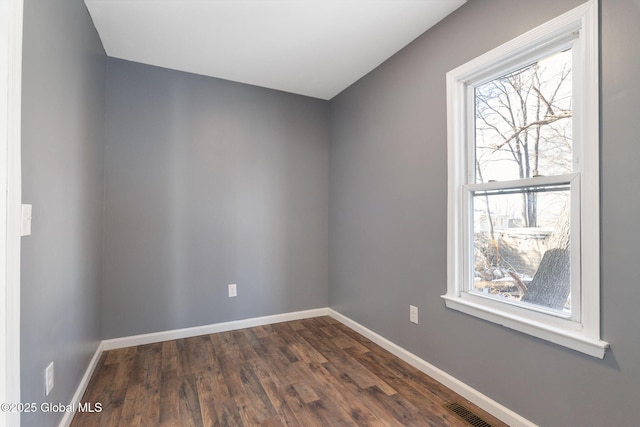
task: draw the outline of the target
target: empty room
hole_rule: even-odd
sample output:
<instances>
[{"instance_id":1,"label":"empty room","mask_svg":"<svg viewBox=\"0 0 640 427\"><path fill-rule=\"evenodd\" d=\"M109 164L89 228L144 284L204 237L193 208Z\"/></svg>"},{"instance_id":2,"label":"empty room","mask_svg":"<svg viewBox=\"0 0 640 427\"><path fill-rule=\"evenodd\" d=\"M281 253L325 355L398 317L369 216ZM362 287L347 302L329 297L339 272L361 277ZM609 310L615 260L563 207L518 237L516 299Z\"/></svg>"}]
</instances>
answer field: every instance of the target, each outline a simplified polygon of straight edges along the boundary
<instances>
[{"instance_id":1,"label":"empty room","mask_svg":"<svg viewBox=\"0 0 640 427\"><path fill-rule=\"evenodd\" d=\"M634 228L640 206L640 107L640 0L3 0L2 211L2 322L0 425L15 426L410 426L640 426L637 407L640 390L640 229Z\"/></svg>"}]
</instances>

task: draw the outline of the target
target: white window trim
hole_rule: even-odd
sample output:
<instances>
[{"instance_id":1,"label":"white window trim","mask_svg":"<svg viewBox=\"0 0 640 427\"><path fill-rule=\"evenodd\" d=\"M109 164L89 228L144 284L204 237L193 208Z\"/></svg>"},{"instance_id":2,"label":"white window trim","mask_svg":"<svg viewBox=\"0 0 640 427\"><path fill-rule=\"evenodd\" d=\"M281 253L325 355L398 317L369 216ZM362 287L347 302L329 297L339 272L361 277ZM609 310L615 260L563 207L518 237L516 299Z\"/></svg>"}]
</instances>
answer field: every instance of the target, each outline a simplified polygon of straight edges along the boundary
<instances>
[{"instance_id":1,"label":"white window trim","mask_svg":"<svg viewBox=\"0 0 640 427\"><path fill-rule=\"evenodd\" d=\"M600 284L599 199L599 69L597 0L590 1L447 73L448 135L448 273L447 293L443 297L448 307L602 359L610 344L600 339ZM532 56L542 56L558 49L564 43L574 43L574 103L579 114L574 119L574 145L579 175L571 179L576 180L579 196L579 206L572 206L572 223L579 220L579 246L580 262L575 264L572 253L572 265L578 266L581 280L579 310L570 320L465 292L464 288L466 247L469 243L465 223L468 193L464 186L469 183L467 158L468 140L474 136L467 128L469 114L474 115L473 104L470 100L470 82L475 86L528 64Z\"/></svg>"}]
</instances>

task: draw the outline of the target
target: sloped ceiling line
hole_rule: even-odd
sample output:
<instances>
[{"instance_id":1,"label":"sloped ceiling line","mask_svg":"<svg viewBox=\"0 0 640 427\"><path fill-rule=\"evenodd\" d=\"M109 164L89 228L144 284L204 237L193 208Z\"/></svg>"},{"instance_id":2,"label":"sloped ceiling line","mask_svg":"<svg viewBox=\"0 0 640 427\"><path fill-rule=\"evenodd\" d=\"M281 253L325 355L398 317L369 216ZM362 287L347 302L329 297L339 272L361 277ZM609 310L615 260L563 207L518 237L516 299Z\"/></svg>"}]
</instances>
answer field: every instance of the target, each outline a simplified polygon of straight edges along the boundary
<instances>
[{"instance_id":1,"label":"sloped ceiling line","mask_svg":"<svg viewBox=\"0 0 640 427\"><path fill-rule=\"evenodd\" d=\"M323 99L330 99L372 70L463 4L467 0L84 0L108 55L117 58L265 87Z\"/></svg>"}]
</instances>

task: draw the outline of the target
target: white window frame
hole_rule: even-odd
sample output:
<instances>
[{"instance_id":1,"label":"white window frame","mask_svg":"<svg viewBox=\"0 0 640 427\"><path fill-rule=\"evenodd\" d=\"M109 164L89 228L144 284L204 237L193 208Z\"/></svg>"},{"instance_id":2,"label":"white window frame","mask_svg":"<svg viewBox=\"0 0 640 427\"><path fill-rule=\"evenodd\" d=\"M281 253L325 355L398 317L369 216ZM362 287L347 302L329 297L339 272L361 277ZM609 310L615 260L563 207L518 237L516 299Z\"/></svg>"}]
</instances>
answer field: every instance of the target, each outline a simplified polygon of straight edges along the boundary
<instances>
[{"instance_id":1,"label":"white window frame","mask_svg":"<svg viewBox=\"0 0 640 427\"><path fill-rule=\"evenodd\" d=\"M447 292L443 297L448 307L602 359L610 344L600 339L599 148L599 69L597 0L590 1L447 73L448 137L448 263ZM470 291L473 279L472 254L473 247L471 200L473 191L512 187L549 185L561 182L570 186L571 200L571 218L572 312L570 316L563 316L546 310L489 298ZM571 174L547 178L538 177L510 182L476 184L472 159L474 147L474 91L475 87L528 65L543 57L570 46L573 53L573 104L574 170Z\"/></svg>"}]
</instances>

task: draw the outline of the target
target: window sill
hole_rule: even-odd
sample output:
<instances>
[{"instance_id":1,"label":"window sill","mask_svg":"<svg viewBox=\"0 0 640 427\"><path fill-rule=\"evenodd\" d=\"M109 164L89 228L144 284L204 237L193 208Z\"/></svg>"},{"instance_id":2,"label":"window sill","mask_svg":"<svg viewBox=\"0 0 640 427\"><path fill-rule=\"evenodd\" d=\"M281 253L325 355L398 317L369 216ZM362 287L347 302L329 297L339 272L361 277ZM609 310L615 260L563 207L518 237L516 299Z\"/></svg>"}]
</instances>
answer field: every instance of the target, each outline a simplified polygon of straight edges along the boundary
<instances>
[{"instance_id":1,"label":"window sill","mask_svg":"<svg viewBox=\"0 0 640 427\"><path fill-rule=\"evenodd\" d=\"M606 352L609 347L609 343L596 338L590 337L584 334L582 330L570 330L549 325L515 314L497 311L476 302L458 297L453 297L449 295L442 295L447 307L474 316L527 334L592 356L600 359L604 358Z\"/></svg>"}]
</instances>

